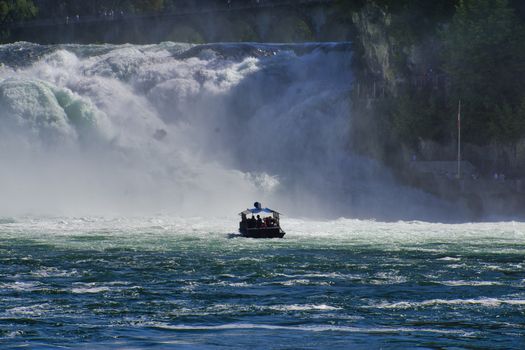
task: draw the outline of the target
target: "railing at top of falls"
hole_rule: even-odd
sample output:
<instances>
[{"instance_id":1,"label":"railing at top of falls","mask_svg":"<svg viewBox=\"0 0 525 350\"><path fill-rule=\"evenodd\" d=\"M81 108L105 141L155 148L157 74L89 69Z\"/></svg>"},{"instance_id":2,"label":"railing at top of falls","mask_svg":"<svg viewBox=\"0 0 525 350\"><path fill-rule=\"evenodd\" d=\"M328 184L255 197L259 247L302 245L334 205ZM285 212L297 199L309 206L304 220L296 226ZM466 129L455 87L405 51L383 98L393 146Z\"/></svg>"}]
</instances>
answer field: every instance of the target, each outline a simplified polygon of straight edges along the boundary
<instances>
[{"instance_id":1,"label":"railing at top of falls","mask_svg":"<svg viewBox=\"0 0 525 350\"><path fill-rule=\"evenodd\" d=\"M255 9L264 9L280 7L285 7L301 5L305 5L326 4L335 2L335 0L258 0L247 1L242 3L238 2L225 0L223 5L211 4L199 7L195 6L167 12L154 12L138 14L134 14L128 13L122 10L110 10L102 11L96 15L82 15L76 14L50 18L34 19L6 24L4 26L12 29L19 28L37 27L61 25L71 25L87 23L122 21L127 21L154 18L175 18L190 15L220 13L237 11Z\"/></svg>"}]
</instances>

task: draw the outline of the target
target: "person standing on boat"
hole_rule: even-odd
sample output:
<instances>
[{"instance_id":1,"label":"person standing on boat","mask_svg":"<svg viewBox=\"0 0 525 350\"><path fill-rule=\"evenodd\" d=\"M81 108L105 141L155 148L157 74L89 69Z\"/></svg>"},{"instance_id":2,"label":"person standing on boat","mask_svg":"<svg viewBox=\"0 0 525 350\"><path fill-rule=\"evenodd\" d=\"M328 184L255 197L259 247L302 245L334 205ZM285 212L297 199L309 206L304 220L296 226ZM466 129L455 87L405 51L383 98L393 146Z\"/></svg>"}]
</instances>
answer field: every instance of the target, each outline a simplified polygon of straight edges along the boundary
<instances>
[{"instance_id":1,"label":"person standing on boat","mask_svg":"<svg viewBox=\"0 0 525 350\"><path fill-rule=\"evenodd\" d=\"M256 220L253 214L252 214L251 218L248 221L248 228L255 228L256 224Z\"/></svg>"}]
</instances>

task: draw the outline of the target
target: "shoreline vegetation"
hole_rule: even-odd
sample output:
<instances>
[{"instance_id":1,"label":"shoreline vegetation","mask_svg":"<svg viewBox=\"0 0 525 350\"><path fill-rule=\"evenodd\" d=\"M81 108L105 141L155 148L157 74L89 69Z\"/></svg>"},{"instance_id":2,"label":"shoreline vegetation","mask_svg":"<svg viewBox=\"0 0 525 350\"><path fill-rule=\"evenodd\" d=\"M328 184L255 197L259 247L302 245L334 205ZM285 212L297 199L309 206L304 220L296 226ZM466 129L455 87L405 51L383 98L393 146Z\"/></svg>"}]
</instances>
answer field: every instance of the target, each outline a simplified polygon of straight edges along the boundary
<instances>
[{"instance_id":1,"label":"shoreline vegetation","mask_svg":"<svg viewBox=\"0 0 525 350\"><path fill-rule=\"evenodd\" d=\"M201 43L212 41L266 41L271 42L352 41L354 45L353 61L355 77L351 99L352 121L351 149L361 154L377 159L391 168L401 182L438 195L448 200L465 202L477 219L492 211L520 216L525 204L522 181L525 171L525 48L525 2L518 0L371 0L299 1L253 0L248 7L240 8L241 0L208 0L199 2L187 0L114 0L110 1L50 0L0 0L0 41L6 43L21 40L43 43L78 42L82 43L123 42L144 43L168 40ZM461 117L462 161L468 163L470 171L463 173L459 182L449 163L456 161L457 117L460 99L462 107ZM51 19L58 21L56 25L43 28L29 24ZM199 8L211 9L204 15L198 13ZM425 164L434 162L431 171ZM177 17L177 13L189 13L185 16Z\"/></svg>"}]
</instances>

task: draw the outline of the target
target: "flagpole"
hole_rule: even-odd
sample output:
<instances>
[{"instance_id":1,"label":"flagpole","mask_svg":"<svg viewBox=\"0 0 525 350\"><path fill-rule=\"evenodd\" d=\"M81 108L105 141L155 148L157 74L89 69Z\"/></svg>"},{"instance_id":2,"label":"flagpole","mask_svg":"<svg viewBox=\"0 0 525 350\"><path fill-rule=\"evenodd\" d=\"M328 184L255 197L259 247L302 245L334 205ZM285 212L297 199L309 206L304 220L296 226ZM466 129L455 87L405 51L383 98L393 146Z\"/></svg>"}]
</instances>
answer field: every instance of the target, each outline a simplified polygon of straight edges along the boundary
<instances>
[{"instance_id":1,"label":"flagpole","mask_svg":"<svg viewBox=\"0 0 525 350\"><path fill-rule=\"evenodd\" d=\"M457 127L458 136L457 139L457 178L460 179L461 177L461 100L459 100L458 108Z\"/></svg>"}]
</instances>

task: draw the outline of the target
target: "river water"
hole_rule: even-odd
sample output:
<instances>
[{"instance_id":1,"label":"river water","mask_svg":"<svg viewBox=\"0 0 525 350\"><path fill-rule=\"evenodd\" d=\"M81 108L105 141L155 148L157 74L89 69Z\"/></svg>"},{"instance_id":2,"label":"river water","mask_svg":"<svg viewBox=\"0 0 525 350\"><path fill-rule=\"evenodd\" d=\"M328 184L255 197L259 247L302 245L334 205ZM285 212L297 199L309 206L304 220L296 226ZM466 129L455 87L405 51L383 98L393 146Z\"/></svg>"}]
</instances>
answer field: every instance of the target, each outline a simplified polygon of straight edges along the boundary
<instances>
[{"instance_id":1,"label":"river water","mask_svg":"<svg viewBox=\"0 0 525 350\"><path fill-rule=\"evenodd\" d=\"M352 151L352 43L267 44L246 43L197 45L166 43L151 45L44 45L17 43L0 46L0 287L0 348L71 348L99 349L184 348L486 348L519 349L525 348L525 224L510 222L469 224L432 224L424 222L459 222L466 217L464 208L398 184L386 167ZM283 240L255 240L238 237L236 214L256 200L284 213L281 223L287 234Z\"/></svg>"},{"instance_id":2,"label":"river water","mask_svg":"<svg viewBox=\"0 0 525 350\"><path fill-rule=\"evenodd\" d=\"M287 233L284 239L266 240L247 239L237 236L235 218L179 218L155 216L151 217L105 219L97 217L69 218L23 217L2 219L0 226L0 341L2 348L43 348L76 347L93 349L120 348L311 348L468 348L522 349L525 343L525 224L515 222L451 225L408 222L387 223L353 220L317 221L283 218L282 224Z\"/></svg>"}]
</instances>

